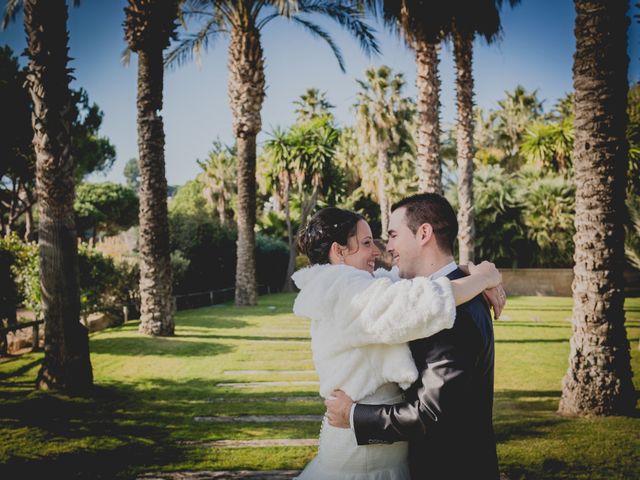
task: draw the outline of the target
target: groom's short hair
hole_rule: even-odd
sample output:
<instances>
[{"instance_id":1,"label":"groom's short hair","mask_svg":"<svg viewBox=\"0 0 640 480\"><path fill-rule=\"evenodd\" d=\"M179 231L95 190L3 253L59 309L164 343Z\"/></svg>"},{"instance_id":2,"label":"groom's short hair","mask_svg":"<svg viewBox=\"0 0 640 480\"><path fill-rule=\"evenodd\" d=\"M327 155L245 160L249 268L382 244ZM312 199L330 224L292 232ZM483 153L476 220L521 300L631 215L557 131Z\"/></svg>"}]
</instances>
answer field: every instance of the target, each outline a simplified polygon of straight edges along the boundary
<instances>
[{"instance_id":1,"label":"groom's short hair","mask_svg":"<svg viewBox=\"0 0 640 480\"><path fill-rule=\"evenodd\" d=\"M438 194L432 193L422 193L407 197L392 205L391 210L392 212L400 208L405 208L405 220L410 230L415 234L421 225L427 223L431 225L435 236L437 245L443 252L453 254L454 250L454 245L458 232L458 224L456 214L451 205L446 198Z\"/></svg>"}]
</instances>

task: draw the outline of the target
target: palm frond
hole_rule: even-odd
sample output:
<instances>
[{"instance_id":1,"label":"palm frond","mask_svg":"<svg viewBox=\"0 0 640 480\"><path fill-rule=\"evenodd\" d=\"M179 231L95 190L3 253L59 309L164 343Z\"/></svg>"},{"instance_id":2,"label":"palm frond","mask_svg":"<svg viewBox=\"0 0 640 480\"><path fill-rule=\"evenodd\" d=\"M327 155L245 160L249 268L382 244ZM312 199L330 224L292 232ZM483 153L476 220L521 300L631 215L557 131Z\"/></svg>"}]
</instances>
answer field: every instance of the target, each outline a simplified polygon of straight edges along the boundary
<instances>
[{"instance_id":1,"label":"palm frond","mask_svg":"<svg viewBox=\"0 0 640 480\"><path fill-rule=\"evenodd\" d=\"M122 51L121 56L121 61L124 66L129 66L131 58L132 51L131 48L127 47Z\"/></svg>"},{"instance_id":2,"label":"palm frond","mask_svg":"<svg viewBox=\"0 0 640 480\"><path fill-rule=\"evenodd\" d=\"M317 13L328 17L335 21L355 37L359 41L361 48L367 55L380 54L380 48L375 37L375 30L364 21L364 16L361 10L355 5L350 2L311 0L300 0L299 5L299 14L308 13Z\"/></svg>"},{"instance_id":3,"label":"palm frond","mask_svg":"<svg viewBox=\"0 0 640 480\"><path fill-rule=\"evenodd\" d=\"M312 34L326 41L333 52L338 62L340 68L343 73L346 73L343 55L339 48L328 33L316 24L300 17L294 16L291 20L301 25Z\"/></svg>"},{"instance_id":4,"label":"palm frond","mask_svg":"<svg viewBox=\"0 0 640 480\"><path fill-rule=\"evenodd\" d=\"M9 24L13 22L22 8L22 0L8 0L5 6L2 24L0 29L5 30Z\"/></svg>"},{"instance_id":5,"label":"palm frond","mask_svg":"<svg viewBox=\"0 0 640 480\"><path fill-rule=\"evenodd\" d=\"M199 66L201 62L201 53L203 49L206 51L210 44L210 40L216 37L216 34L221 32L216 16L212 16L204 25L197 34L193 34L187 35L185 39L178 43L165 57L164 62L165 68L174 68L183 64L195 57L196 62Z\"/></svg>"}]
</instances>

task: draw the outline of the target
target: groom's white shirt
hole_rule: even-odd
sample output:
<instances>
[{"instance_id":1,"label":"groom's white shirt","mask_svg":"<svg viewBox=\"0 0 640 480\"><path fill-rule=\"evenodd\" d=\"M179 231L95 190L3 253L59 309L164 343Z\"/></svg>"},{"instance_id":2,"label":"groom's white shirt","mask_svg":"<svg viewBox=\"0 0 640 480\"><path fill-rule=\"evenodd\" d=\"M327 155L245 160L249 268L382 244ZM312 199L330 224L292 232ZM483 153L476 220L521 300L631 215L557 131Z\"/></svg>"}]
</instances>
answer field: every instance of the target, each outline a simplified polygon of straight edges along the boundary
<instances>
[{"instance_id":1,"label":"groom's white shirt","mask_svg":"<svg viewBox=\"0 0 640 480\"><path fill-rule=\"evenodd\" d=\"M451 262L427 277L430 280L435 280L441 277L448 275L457 269L458 265L453 261ZM350 413L349 421L351 430L354 431L354 427L353 420L354 413L357 403L353 403L351 408Z\"/></svg>"}]
</instances>

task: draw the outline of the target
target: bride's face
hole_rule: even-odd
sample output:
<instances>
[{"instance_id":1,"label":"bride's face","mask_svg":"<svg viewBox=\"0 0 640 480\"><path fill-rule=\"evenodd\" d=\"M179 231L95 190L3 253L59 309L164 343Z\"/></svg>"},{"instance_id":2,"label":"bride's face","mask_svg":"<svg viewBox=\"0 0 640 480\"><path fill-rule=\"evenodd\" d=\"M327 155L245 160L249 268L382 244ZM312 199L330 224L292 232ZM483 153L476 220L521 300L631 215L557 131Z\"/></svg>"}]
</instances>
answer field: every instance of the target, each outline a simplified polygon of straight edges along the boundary
<instances>
[{"instance_id":1,"label":"bride's face","mask_svg":"<svg viewBox=\"0 0 640 480\"><path fill-rule=\"evenodd\" d=\"M357 225L356 235L348 239L348 246L342 249L342 257L343 263L368 272L373 273L375 266L375 260L381 253L374 242L370 227L366 221L360 220Z\"/></svg>"}]
</instances>

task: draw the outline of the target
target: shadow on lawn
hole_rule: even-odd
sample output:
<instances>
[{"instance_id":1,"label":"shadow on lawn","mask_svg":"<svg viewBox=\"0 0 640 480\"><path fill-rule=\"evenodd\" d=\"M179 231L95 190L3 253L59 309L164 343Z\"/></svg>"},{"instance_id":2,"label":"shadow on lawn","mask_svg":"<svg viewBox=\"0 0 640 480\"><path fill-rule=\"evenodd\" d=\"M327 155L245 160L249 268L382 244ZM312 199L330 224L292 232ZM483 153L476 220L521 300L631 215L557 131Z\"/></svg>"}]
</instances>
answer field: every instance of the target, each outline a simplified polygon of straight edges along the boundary
<instances>
[{"instance_id":1,"label":"shadow on lawn","mask_svg":"<svg viewBox=\"0 0 640 480\"><path fill-rule=\"evenodd\" d=\"M163 337L146 337L142 336L132 337L95 337L90 339L90 353L116 355L173 356L179 357L200 356L213 356L232 352L236 348L218 343L185 341L190 335L185 336Z\"/></svg>"},{"instance_id":2,"label":"shadow on lawn","mask_svg":"<svg viewBox=\"0 0 640 480\"><path fill-rule=\"evenodd\" d=\"M311 341L311 336L299 337L271 336L255 336L247 335L249 336L235 335L217 335L195 334L186 334L182 335L176 335L177 338L201 338L224 339L236 340L259 341L275 341L279 342L294 341Z\"/></svg>"},{"instance_id":3,"label":"shadow on lawn","mask_svg":"<svg viewBox=\"0 0 640 480\"><path fill-rule=\"evenodd\" d=\"M23 388L3 393L2 417L0 423L3 432L14 439L15 444L3 452L8 458L1 466L1 470L19 472L20 478L111 479L134 478L136 472L149 465L162 465L183 460L185 454L180 448L165 441L168 432L152 412L144 409L130 390L110 387L94 386L90 392L82 396L72 397ZM19 432L11 436L13 428Z\"/></svg>"}]
</instances>

